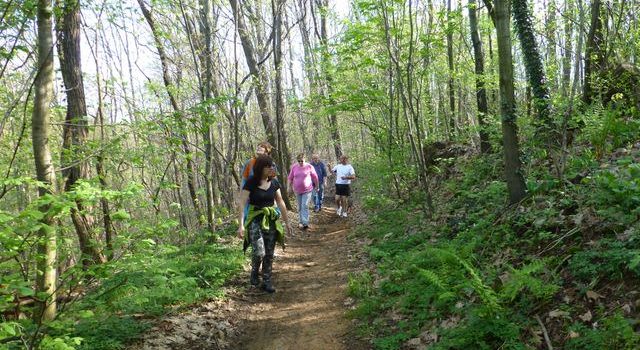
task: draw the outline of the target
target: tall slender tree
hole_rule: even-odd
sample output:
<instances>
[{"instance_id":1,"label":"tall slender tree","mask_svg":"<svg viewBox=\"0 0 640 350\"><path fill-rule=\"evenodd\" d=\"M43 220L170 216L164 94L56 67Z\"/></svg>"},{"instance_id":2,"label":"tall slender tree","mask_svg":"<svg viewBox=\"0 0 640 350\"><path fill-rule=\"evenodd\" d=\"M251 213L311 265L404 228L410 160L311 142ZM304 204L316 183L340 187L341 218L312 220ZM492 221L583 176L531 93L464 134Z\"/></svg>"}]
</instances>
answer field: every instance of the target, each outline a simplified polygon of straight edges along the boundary
<instances>
[{"instance_id":1,"label":"tall slender tree","mask_svg":"<svg viewBox=\"0 0 640 350\"><path fill-rule=\"evenodd\" d=\"M169 59L166 53L165 46L161 38L162 34L157 27L155 20L149 8L145 5L144 0L137 0L144 17L150 28L159 57L161 63L162 69L163 82L168 95L170 104L177 119L179 125L184 125L182 118L182 112L179 106L174 92L175 86L172 82L169 70ZM186 130L181 130L179 137L186 162L187 184L192 204L197 218L201 218L200 211L200 207L196 189L194 157L191 150L188 140L188 134Z\"/></svg>"},{"instance_id":2,"label":"tall slender tree","mask_svg":"<svg viewBox=\"0 0 640 350\"><path fill-rule=\"evenodd\" d=\"M585 53L584 66L583 101L587 104L592 103L594 96L595 77L602 73L605 67L604 46L602 15L602 0L593 0L590 7L591 11L591 18L588 36L587 36Z\"/></svg>"},{"instance_id":3,"label":"tall slender tree","mask_svg":"<svg viewBox=\"0 0 640 350\"><path fill-rule=\"evenodd\" d=\"M489 153L491 149L485 118L488 116L488 105L485 85L484 58L482 43L478 30L477 9L477 5L475 0L469 0L468 8L469 14L470 31L472 42L474 55L476 90L476 101L477 105L480 142L480 147L481 153Z\"/></svg>"},{"instance_id":4,"label":"tall slender tree","mask_svg":"<svg viewBox=\"0 0 640 350\"><path fill-rule=\"evenodd\" d=\"M287 174L288 168L278 153L290 154L286 140L280 144L278 141L274 123L271 117L271 104L268 92L268 87L269 81L264 70L258 63L256 50L248 27L247 27L239 0L229 0L232 9L236 27L245 56L246 62L253 80L254 87L259 108L268 141L273 145L279 145L280 149L275 149L272 155L275 159L280 169L280 179L283 184ZM287 207L290 207L286 186L281 189Z\"/></svg>"},{"instance_id":5,"label":"tall slender tree","mask_svg":"<svg viewBox=\"0 0 640 350\"><path fill-rule=\"evenodd\" d=\"M82 74L80 32L80 21L81 17L79 0L60 0L59 5L59 16L57 21L58 55L67 99L67 108L63 130L63 146L61 158L62 174L65 185L64 191L73 191L78 181L89 178L90 165L83 151L87 140L88 130L87 112ZM86 267L92 264L103 263L106 259L99 246L97 236L93 233L94 219L90 213L90 209L81 198L77 198L75 207L71 209L71 216L77 235L82 256L81 258L82 264Z\"/></svg>"},{"instance_id":6,"label":"tall slender tree","mask_svg":"<svg viewBox=\"0 0 640 350\"><path fill-rule=\"evenodd\" d=\"M32 139L37 179L43 184L38 187L39 196L42 197L56 193L56 179L49 142L50 132L50 105L52 101L54 76L52 18L53 14L53 8L50 0L39 0L37 4L37 30L38 34L37 51L37 74L34 86L35 90L32 118ZM56 265L57 260L55 223L48 204L39 207L43 214L41 221L42 225L38 231L39 239L38 248L37 291L48 296L38 301L40 312L35 314L38 322L41 320L46 321L55 319L56 313L56 284L57 280Z\"/></svg>"},{"instance_id":7,"label":"tall slender tree","mask_svg":"<svg viewBox=\"0 0 640 350\"><path fill-rule=\"evenodd\" d=\"M505 162L505 176L509 197L510 203L517 203L525 197L526 193L526 185L524 179L520 157L518 134L518 130L516 122L516 112L514 88L514 80L512 51L512 42L510 26L510 7L509 0L495 0L494 15L494 22L497 34L499 69L499 82L502 125L502 133Z\"/></svg>"},{"instance_id":8,"label":"tall slender tree","mask_svg":"<svg viewBox=\"0 0 640 350\"><path fill-rule=\"evenodd\" d=\"M454 65L453 40L454 25L452 15L451 0L446 0L447 16L446 36L447 46L447 60L449 72L448 86L449 110L448 136L451 140L456 134L456 112L455 108L456 104L455 98L454 79L455 74Z\"/></svg>"},{"instance_id":9,"label":"tall slender tree","mask_svg":"<svg viewBox=\"0 0 640 350\"><path fill-rule=\"evenodd\" d=\"M334 86L333 77L330 71L331 60L330 59L327 22L329 9L328 4L328 0L311 0L316 2L315 10L319 11L320 17L319 39L321 56L320 71L324 81L323 88L323 94L326 101L331 105L336 104L333 97L334 91ZM343 150L340 132L336 112L332 110L329 115L328 121L335 154L338 160L343 153ZM316 34L318 32L316 27Z\"/></svg>"}]
</instances>

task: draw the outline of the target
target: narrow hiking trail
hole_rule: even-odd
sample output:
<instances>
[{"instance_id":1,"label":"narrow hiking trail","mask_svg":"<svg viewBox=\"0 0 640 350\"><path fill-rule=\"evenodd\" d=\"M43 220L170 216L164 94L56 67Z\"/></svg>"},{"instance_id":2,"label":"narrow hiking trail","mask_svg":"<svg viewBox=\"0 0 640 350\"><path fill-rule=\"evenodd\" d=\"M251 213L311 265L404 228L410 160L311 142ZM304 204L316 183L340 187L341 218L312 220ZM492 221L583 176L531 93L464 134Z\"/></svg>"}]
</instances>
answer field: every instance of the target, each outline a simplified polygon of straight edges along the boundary
<instances>
[{"instance_id":1,"label":"narrow hiking trail","mask_svg":"<svg viewBox=\"0 0 640 350\"><path fill-rule=\"evenodd\" d=\"M332 205L317 213L311 213L310 230L304 231L297 229L293 237L288 236L286 251L277 246L273 280L277 293L269 294L248 284L248 262L245 271L227 287L227 299L208 302L184 313L165 318L145 336L144 340L132 349L197 349L330 350L361 350L371 348L370 344L355 337L354 324L345 314L353 307L354 301L346 295L348 274L357 271L362 262L359 244L347 237L355 223L353 218L338 218ZM290 219L294 221L298 214L290 211Z\"/></svg>"}]
</instances>

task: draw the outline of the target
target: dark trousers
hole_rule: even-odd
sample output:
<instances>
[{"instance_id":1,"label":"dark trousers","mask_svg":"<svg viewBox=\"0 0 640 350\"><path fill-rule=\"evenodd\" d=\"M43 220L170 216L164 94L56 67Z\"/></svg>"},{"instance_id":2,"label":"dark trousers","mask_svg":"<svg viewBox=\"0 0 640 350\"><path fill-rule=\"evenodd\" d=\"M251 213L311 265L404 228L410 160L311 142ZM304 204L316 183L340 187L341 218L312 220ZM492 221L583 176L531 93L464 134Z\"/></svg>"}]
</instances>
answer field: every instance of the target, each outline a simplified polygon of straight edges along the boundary
<instances>
[{"instance_id":1,"label":"dark trousers","mask_svg":"<svg viewBox=\"0 0 640 350\"><path fill-rule=\"evenodd\" d=\"M267 230L262 229L261 225L262 217L258 216L249 224L249 238L252 248L252 272L257 274L262 266L262 277L264 282L270 282L272 274L272 267L277 235L275 227L275 222L270 222L270 228Z\"/></svg>"}]
</instances>

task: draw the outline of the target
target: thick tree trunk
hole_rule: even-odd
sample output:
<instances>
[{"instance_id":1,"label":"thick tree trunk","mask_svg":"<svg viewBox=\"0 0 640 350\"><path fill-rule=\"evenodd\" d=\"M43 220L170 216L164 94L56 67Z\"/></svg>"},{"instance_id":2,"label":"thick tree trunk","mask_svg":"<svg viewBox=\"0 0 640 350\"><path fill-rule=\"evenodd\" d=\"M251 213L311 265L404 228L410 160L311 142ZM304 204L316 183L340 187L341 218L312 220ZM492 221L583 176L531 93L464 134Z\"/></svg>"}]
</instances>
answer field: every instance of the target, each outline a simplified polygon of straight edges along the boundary
<instances>
[{"instance_id":1,"label":"thick tree trunk","mask_svg":"<svg viewBox=\"0 0 640 350\"><path fill-rule=\"evenodd\" d=\"M38 52L37 61L38 70L34 86L35 90L32 118L32 139L37 179L44 185L38 188L40 197L56 193L56 178L49 143L50 105L53 95L54 65L53 60L52 7L50 1L44 0L39 0L37 6L37 25L38 39L37 48ZM45 205L39 208L44 215L41 221L44 226L39 229L38 257L37 292L46 294L47 298L39 300L39 312L35 313L36 322L53 320L56 315L56 285L57 281L56 266L57 260L56 247L57 243L53 217L49 214L49 206Z\"/></svg>"},{"instance_id":2,"label":"thick tree trunk","mask_svg":"<svg viewBox=\"0 0 640 350\"><path fill-rule=\"evenodd\" d=\"M495 25L497 33L499 65L499 80L502 126L504 154L505 160L505 178L509 195L509 199L510 203L517 203L525 197L526 193L526 186L522 172L522 167L520 158L518 134L517 130L515 101L514 90L514 79L512 53L512 43L510 27L510 9L508 0L495 0Z\"/></svg>"},{"instance_id":3,"label":"thick tree trunk","mask_svg":"<svg viewBox=\"0 0 640 350\"><path fill-rule=\"evenodd\" d=\"M525 70L532 90L534 106L536 110L538 120L541 127L546 127L550 132L553 127L550 114L551 109L551 105L547 83L541 56L535 38L533 25L527 2L527 0L512 0L514 21L521 46L525 65Z\"/></svg>"},{"instance_id":4,"label":"thick tree trunk","mask_svg":"<svg viewBox=\"0 0 640 350\"><path fill-rule=\"evenodd\" d=\"M86 106L81 65L80 36L80 7L79 0L64 0L64 6L60 9L62 13L58 21L58 53L67 99L67 108L63 132L63 144L61 158L62 174L65 184L65 191L73 191L78 180L89 178L89 164L82 152L88 133L88 123L86 119ZM85 268L93 264L103 264L106 260L100 249L97 236L93 232L94 220L93 216L89 214L90 210L81 199L76 199L77 208L71 208L71 216L77 235L82 256L81 261Z\"/></svg>"},{"instance_id":5,"label":"thick tree trunk","mask_svg":"<svg viewBox=\"0 0 640 350\"><path fill-rule=\"evenodd\" d=\"M476 78L476 95L478 114L478 118L480 142L480 147L481 153L485 154L491 152L491 147L487 130L487 126L485 120L488 114L488 104L485 86L484 65L484 59L481 39L478 31L477 10L477 5L475 0L469 0L469 16L471 37L473 46Z\"/></svg>"}]
</instances>

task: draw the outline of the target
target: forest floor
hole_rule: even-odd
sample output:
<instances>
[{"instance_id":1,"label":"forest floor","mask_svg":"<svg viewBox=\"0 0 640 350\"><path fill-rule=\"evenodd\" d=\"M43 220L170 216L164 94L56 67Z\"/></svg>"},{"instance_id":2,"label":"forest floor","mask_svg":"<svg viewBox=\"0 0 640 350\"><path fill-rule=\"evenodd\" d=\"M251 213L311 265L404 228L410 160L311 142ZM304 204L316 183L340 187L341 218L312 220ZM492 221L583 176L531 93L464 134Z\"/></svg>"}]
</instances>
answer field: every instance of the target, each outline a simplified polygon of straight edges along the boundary
<instances>
[{"instance_id":1,"label":"forest floor","mask_svg":"<svg viewBox=\"0 0 640 350\"><path fill-rule=\"evenodd\" d=\"M310 228L306 231L296 229L295 235L288 237L286 251L276 246L276 257L273 268L274 273L273 280L276 293L270 294L248 284L249 267L247 262L246 271L226 287L226 297L195 306L191 309L166 317L145 335L144 339L131 349L264 349L271 350L300 349L311 350L370 349L369 343L355 336L355 324L345 315L354 305L354 300L347 296L348 274L356 271L365 262L360 245L357 241L348 237L352 227L356 225L358 215L348 218L338 218L331 204L317 213L312 212ZM298 214L290 211L290 220L294 221Z\"/></svg>"}]
</instances>

